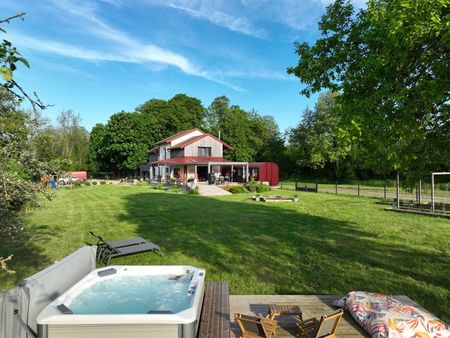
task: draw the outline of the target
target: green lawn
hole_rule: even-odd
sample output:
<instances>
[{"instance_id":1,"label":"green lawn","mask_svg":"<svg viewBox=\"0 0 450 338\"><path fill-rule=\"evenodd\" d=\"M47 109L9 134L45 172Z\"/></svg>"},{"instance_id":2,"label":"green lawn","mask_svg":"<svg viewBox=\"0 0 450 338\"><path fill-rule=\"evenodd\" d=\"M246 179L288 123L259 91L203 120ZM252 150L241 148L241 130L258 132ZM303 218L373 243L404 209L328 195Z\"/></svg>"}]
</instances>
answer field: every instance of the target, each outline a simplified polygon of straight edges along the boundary
<instances>
[{"instance_id":1,"label":"green lawn","mask_svg":"<svg viewBox=\"0 0 450 338\"><path fill-rule=\"evenodd\" d=\"M351 290L377 291L389 294L405 294L448 322L450 318L450 224L448 220L387 212L372 199L326 194L300 193L300 203L265 204L248 200L249 195L237 195L214 198L154 191L147 187L105 185L86 187L58 192L55 201L44 202L42 207L26 215L26 227L16 242L0 242L0 256L15 253L10 267L18 271L15 277L0 273L0 288L8 288L21 279L60 259L91 239L87 230L93 230L112 240L135 236L142 236L160 245L166 256L161 257L148 253L116 260L116 264L188 264L205 268L209 280L227 280L232 294L344 294ZM288 191L277 191L276 194L293 195Z\"/></svg>"}]
</instances>

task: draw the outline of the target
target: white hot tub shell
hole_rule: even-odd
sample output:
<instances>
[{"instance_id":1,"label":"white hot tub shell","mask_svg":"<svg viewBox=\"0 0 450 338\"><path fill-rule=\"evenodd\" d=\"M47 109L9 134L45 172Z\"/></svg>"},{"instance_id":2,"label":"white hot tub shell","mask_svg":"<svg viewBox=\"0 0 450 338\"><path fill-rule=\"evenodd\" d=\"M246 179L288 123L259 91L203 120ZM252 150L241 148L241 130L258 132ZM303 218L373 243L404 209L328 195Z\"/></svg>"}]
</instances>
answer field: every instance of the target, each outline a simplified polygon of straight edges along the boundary
<instances>
[{"instance_id":1,"label":"white hot tub shell","mask_svg":"<svg viewBox=\"0 0 450 338\"><path fill-rule=\"evenodd\" d=\"M37 317L38 331L38 338L79 338L83 337L110 338L124 337L129 338L171 338L195 338L202 307L205 283L205 270L189 266L109 266L101 269L94 270L47 306ZM190 280L188 289L190 293L190 307L176 313L124 314L81 314L71 313L70 304L75 297L99 281L115 278L119 276L147 276L158 275L189 275Z\"/></svg>"}]
</instances>

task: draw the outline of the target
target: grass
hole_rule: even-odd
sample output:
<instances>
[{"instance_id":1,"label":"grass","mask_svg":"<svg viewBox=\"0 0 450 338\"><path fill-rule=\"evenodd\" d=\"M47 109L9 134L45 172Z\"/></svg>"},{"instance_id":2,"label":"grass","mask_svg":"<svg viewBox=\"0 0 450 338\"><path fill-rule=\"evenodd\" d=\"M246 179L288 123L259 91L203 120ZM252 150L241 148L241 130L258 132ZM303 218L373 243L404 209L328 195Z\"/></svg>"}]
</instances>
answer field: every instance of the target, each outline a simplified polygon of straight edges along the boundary
<instances>
[{"instance_id":1,"label":"grass","mask_svg":"<svg viewBox=\"0 0 450 338\"><path fill-rule=\"evenodd\" d=\"M376 184L371 185L372 181L362 181L360 184L360 188L362 195L365 191L376 192L383 194L385 186ZM347 194L350 192L342 190L352 190L353 193L357 194L358 184L356 183L338 183L338 194ZM319 192L330 192L334 193L336 185L333 183L318 183ZM450 191L448 189L440 189L436 185L435 192L435 198L443 197L450 198ZM431 189L429 184L427 185L423 184L421 192L422 198L429 199L431 194ZM295 190L295 181L283 181L282 184L283 189L288 190ZM416 190L410 191L402 187L400 188L400 194L407 195L411 195L411 199L415 199ZM389 184L386 188L386 193L396 193L395 182L393 185ZM315 187L315 181L307 181L307 187ZM298 181L298 186L305 186L305 181Z\"/></svg>"},{"instance_id":2,"label":"grass","mask_svg":"<svg viewBox=\"0 0 450 338\"><path fill-rule=\"evenodd\" d=\"M9 266L17 271L16 275L0 274L0 288L9 288L15 283L69 254L87 241L92 241L87 230L93 230L112 240L136 236L147 238L160 245L166 256L162 257L151 254L142 254L116 260L114 264L187 264L206 268L208 280L227 280L232 294L344 294L351 290L365 290L393 294L405 294L446 321L450 321L450 242L450 221L413 215L386 212L373 199L327 194L300 193L300 202L268 204L248 200L250 193L212 198L155 191L148 187L104 185L59 191L53 202L44 202L42 207L26 215L26 227L16 241L1 241L0 256L13 253L13 261ZM294 192L276 191L277 195L293 196Z\"/></svg>"}]
</instances>

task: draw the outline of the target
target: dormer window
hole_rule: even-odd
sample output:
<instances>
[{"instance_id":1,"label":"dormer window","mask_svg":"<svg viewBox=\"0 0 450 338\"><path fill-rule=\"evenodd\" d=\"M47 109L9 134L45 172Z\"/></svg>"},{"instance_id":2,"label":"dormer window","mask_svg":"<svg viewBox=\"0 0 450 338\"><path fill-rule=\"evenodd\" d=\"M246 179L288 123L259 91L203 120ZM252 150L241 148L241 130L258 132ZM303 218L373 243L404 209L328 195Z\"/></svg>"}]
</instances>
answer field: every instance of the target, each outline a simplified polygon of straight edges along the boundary
<instances>
[{"instance_id":1,"label":"dormer window","mask_svg":"<svg viewBox=\"0 0 450 338\"><path fill-rule=\"evenodd\" d=\"M201 157L211 157L211 147L198 147L198 156Z\"/></svg>"}]
</instances>

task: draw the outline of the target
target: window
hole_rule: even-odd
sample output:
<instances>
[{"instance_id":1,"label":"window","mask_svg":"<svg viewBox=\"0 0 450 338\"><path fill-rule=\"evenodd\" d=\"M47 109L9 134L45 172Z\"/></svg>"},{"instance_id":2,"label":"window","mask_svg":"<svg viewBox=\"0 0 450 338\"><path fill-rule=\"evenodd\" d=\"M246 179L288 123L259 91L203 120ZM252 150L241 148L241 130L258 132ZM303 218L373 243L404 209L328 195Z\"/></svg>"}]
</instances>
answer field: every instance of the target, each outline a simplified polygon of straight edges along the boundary
<instances>
[{"instance_id":1,"label":"window","mask_svg":"<svg viewBox=\"0 0 450 338\"><path fill-rule=\"evenodd\" d=\"M211 147L198 147L198 156L207 157L211 157Z\"/></svg>"}]
</instances>

